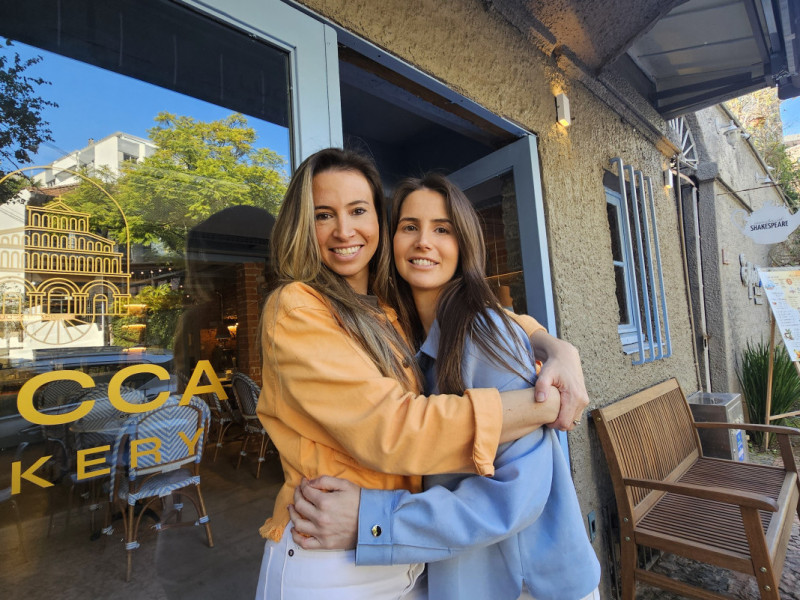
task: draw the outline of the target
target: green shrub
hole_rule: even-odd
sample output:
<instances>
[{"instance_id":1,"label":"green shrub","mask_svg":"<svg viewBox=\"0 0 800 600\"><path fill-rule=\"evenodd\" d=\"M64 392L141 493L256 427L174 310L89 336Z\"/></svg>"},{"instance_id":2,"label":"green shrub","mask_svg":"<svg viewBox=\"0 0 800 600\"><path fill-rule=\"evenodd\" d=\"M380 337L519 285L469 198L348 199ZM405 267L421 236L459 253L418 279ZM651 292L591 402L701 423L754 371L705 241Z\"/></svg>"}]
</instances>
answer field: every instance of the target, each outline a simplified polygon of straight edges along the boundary
<instances>
[{"instance_id":1,"label":"green shrub","mask_svg":"<svg viewBox=\"0 0 800 600\"><path fill-rule=\"evenodd\" d=\"M763 341L756 343L748 342L743 352L737 375L747 407L751 423L766 424L766 397L769 355L769 345ZM800 399L800 378L783 344L779 343L775 349L772 388L771 415L791 412ZM754 444L761 445L764 435L758 432L750 432L751 438ZM787 419L781 419L770 424L784 424Z\"/></svg>"}]
</instances>

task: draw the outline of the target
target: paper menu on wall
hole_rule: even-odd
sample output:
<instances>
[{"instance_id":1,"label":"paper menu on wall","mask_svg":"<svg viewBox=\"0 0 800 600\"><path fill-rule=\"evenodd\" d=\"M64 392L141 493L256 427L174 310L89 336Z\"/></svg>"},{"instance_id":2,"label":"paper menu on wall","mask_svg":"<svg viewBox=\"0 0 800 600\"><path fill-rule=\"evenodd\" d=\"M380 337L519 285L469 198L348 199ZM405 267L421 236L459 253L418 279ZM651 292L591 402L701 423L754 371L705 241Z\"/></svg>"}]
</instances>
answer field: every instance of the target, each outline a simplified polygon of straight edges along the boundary
<instances>
[{"instance_id":1,"label":"paper menu on wall","mask_svg":"<svg viewBox=\"0 0 800 600\"><path fill-rule=\"evenodd\" d=\"M786 268L762 268L758 269L762 287L766 294L776 322L776 335L780 335L791 358L795 362L800 361L800 267L790 267Z\"/></svg>"}]
</instances>

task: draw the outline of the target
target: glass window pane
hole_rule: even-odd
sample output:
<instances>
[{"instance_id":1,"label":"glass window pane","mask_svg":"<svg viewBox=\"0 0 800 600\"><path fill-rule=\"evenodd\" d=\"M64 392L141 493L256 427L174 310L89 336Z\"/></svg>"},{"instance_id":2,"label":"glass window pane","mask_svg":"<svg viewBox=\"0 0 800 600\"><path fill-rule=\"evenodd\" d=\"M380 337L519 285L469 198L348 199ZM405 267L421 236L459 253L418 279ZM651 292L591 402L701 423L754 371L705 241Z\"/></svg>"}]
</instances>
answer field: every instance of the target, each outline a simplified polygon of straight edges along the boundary
<instances>
[{"instance_id":1,"label":"glass window pane","mask_svg":"<svg viewBox=\"0 0 800 600\"><path fill-rule=\"evenodd\" d=\"M237 372L261 382L257 338L260 312L269 284L267 270L269 237L291 169L289 70L287 53L172 2L143 1L58 3L35 0L7 9L1 5L0 36L10 36L13 44L0 46L5 65L20 64L39 103L41 142L0 154L0 177L11 175L0 187L0 444L0 556L3 585L34 599L44 593L69 596L77 589L116 589L119 597L245 597L251 594L263 544L256 532L264 518L264 488L255 481L259 444L251 444L237 471L243 418L230 382ZM201 469L205 500L217 545L245 536L253 546L238 571L218 570L219 555L207 549L203 528L156 537L152 526L173 523L176 499L159 500L144 511L130 588L124 588L126 564L122 520L112 519L113 535L100 536L110 486L131 475L130 453L124 445L139 407L171 394L176 401L190 387L212 414ZM17 501L27 557L17 550L20 538L1 491L10 485L11 463L19 459L26 470L44 455L52 457L21 483ZM180 590L164 591L189 564L193 572L215 572L212 581L180 576ZM279 461L266 461L261 476L281 477ZM186 499L181 519L193 524L200 516ZM185 444L174 433L162 443ZM83 467L79 456L98 461ZM243 494L230 504L232 488ZM86 414L69 414L83 405Z\"/></svg>"},{"instance_id":2,"label":"glass window pane","mask_svg":"<svg viewBox=\"0 0 800 600\"><path fill-rule=\"evenodd\" d=\"M13 9L4 12L0 34L7 37L210 102L268 121L285 128L289 126L289 67L286 53L223 24L197 14L176 4L159 0L118 0L112 3L96 0L71 0L67 6L53 0L30 0L23 3L15 2ZM103 91L86 87L87 93Z\"/></svg>"},{"instance_id":3,"label":"glass window pane","mask_svg":"<svg viewBox=\"0 0 800 600\"><path fill-rule=\"evenodd\" d=\"M607 202L607 213L610 230L611 239L612 257L614 261L620 262L624 261L622 249L622 239L620 223L619 209L617 205Z\"/></svg>"},{"instance_id":4,"label":"glass window pane","mask_svg":"<svg viewBox=\"0 0 800 600\"><path fill-rule=\"evenodd\" d=\"M619 310L619 325L629 324L629 315L627 296L627 288L625 278L625 271L623 266L614 266L615 281L616 287L616 294Z\"/></svg>"},{"instance_id":5,"label":"glass window pane","mask_svg":"<svg viewBox=\"0 0 800 600\"><path fill-rule=\"evenodd\" d=\"M519 227L513 176L510 172L466 190L466 194L475 206L482 223L487 251L487 279L502 305L518 313L526 313L527 304L523 277Z\"/></svg>"}]
</instances>

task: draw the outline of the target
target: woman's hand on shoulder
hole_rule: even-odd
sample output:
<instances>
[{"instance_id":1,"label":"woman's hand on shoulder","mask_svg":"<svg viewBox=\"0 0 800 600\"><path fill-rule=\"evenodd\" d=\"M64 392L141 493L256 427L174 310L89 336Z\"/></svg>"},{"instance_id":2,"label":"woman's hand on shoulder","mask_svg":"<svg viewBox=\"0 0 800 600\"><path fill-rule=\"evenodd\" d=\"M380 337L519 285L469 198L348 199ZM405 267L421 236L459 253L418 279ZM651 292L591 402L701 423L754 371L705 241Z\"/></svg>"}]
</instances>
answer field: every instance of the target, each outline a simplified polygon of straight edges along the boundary
<instances>
[{"instance_id":1,"label":"woman's hand on shoulder","mask_svg":"<svg viewBox=\"0 0 800 600\"><path fill-rule=\"evenodd\" d=\"M569 432L579 423L589 402L584 380L580 356L576 348L572 344L554 337L543 331L534 334L531 338L535 351L536 357L544 361L535 386L537 402L546 399L551 387L559 389L561 405L558 418L550 427Z\"/></svg>"}]
</instances>

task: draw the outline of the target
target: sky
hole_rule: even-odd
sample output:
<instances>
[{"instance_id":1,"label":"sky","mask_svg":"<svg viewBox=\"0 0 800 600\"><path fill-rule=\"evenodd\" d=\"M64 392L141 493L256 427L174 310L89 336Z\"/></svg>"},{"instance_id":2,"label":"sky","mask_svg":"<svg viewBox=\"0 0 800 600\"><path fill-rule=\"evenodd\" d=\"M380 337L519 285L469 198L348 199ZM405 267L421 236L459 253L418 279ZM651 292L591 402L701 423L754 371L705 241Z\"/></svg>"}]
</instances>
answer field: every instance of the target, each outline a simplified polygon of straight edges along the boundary
<instances>
[{"instance_id":1,"label":"sky","mask_svg":"<svg viewBox=\"0 0 800 600\"><path fill-rule=\"evenodd\" d=\"M800 97L791 99L781 102L781 115L782 119L784 136L795 134L800 134Z\"/></svg>"},{"instance_id":2,"label":"sky","mask_svg":"<svg viewBox=\"0 0 800 600\"><path fill-rule=\"evenodd\" d=\"M51 129L53 140L42 145L32 164L38 166L48 164L66 154L86 146L89 138L99 140L118 131L144 138L148 137L147 130L154 126L154 118L161 110L205 121L216 120L230 115L233 111L128 77L14 41L12 48L4 48L3 53L17 52L23 60L30 57L42 56L43 60L25 70L26 75L41 77L52 83L37 88L41 96L58 104L57 108L47 107L43 114ZM258 131L257 147L269 147L285 158L289 152L288 129L252 117L248 117L249 125Z\"/></svg>"}]
</instances>

